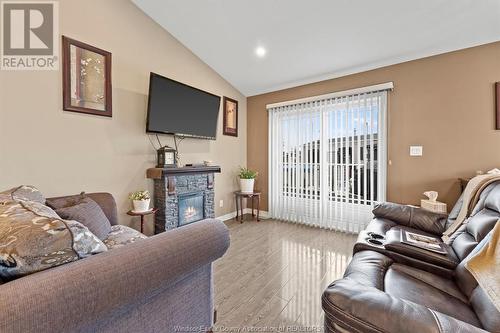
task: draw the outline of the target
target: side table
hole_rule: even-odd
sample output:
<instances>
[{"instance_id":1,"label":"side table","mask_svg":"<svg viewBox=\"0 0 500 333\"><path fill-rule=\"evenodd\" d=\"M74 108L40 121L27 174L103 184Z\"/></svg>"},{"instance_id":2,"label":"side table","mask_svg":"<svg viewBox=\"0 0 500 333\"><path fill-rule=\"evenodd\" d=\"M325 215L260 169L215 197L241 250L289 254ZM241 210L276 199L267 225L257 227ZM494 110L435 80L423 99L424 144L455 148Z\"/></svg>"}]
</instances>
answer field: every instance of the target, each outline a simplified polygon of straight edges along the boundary
<instances>
[{"instance_id":1,"label":"side table","mask_svg":"<svg viewBox=\"0 0 500 333\"><path fill-rule=\"evenodd\" d=\"M240 223L243 223L243 198L250 199L251 199L252 215L253 218L255 216L254 211L254 199L257 199L257 213L256 218L257 216L257 221L260 221L260 200L261 192L259 191L255 191L251 193L247 193L239 191L236 191L235 193L234 191L236 203L236 210L237 214L236 216L236 220L240 220ZM241 210L241 215L240 213Z\"/></svg>"},{"instance_id":2,"label":"side table","mask_svg":"<svg viewBox=\"0 0 500 333\"><path fill-rule=\"evenodd\" d=\"M141 224L140 228L140 232L143 233L144 219L145 216L147 215L154 214L156 213L158 209L156 208L154 208L144 212L135 212L132 210L128 211L127 214L127 215L132 216L140 216L140 220Z\"/></svg>"}]
</instances>

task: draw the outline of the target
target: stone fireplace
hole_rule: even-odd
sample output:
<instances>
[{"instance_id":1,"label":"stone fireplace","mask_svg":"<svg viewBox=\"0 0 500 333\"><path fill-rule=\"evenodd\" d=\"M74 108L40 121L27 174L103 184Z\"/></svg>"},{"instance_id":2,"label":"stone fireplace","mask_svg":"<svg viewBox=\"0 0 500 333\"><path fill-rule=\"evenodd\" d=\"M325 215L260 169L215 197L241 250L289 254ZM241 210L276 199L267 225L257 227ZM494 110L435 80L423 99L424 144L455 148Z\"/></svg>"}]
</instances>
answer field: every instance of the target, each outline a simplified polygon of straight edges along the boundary
<instances>
[{"instance_id":1,"label":"stone fireplace","mask_svg":"<svg viewBox=\"0 0 500 333\"><path fill-rule=\"evenodd\" d=\"M201 220L205 218L204 213L204 192L195 192L191 193L183 193L178 196L178 226L180 226L195 222Z\"/></svg>"},{"instance_id":2,"label":"stone fireplace","mask_svg":"<svg viewBox=\"0 0 500 333\"><path fill-rule=\"evenodd\" d=\"M155 215L155 234L208 218L215 218L214 201L214 174L220 172L220 167L210 166L208 167L192 167L170 168L165 169L153 168L147 170L147 177L154 180L154 195L153 197L154 207L159 209Z\"/></svg>"}]
</instances>

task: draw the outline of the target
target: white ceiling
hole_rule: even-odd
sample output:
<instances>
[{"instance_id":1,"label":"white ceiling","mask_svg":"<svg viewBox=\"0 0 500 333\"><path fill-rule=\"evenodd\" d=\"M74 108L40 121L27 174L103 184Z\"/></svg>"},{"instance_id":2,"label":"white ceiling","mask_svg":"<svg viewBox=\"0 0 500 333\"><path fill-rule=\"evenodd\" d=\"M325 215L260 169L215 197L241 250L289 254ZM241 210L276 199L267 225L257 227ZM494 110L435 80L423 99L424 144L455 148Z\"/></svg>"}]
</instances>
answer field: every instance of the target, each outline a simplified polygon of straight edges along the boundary
<instances>
[{"instance_id":1,"label":"white ceiling","mask_svg":"<svg viewBox=\"0 0 500 333\"><path fill-rule=\"evenodd\" d=\"M248 96L349 74L397 63L500 40L500 0L277 0L131 0L141 9L245 95ZM267 55L262 59L255 56L255 49L258 45L267 48Z\"/></svg>"}]
</instances>

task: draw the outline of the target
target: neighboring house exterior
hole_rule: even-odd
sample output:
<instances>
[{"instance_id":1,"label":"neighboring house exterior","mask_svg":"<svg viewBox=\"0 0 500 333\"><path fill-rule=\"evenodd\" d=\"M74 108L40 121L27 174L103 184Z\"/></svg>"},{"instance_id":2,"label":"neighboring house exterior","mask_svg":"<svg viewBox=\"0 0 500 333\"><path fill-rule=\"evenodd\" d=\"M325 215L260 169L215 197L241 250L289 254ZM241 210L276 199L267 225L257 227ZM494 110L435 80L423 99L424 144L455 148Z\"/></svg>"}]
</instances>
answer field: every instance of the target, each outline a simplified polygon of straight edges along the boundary
<instances>
[{"instance_id":1,"label":"neighboring house exterior","mask_svg":"<svg viewBox=\"0 0 500 333\"><path fill-rule=\"evenodd\" d=\"M330 188L329 199L345 202L372 204L370 203L377 200L377 183L378 139L376 133L371 137L357 136L334 138L328 140L327 156L325 160L328 165L328 175L320 175L321 166L320 145L320 140L311 141L300 146L300 149L292 149L283 153L283 164L284 170L283 189L286 194L314 199L318 197L321 184L321 178L327 179Z\"/></svg>"}]
</instances>

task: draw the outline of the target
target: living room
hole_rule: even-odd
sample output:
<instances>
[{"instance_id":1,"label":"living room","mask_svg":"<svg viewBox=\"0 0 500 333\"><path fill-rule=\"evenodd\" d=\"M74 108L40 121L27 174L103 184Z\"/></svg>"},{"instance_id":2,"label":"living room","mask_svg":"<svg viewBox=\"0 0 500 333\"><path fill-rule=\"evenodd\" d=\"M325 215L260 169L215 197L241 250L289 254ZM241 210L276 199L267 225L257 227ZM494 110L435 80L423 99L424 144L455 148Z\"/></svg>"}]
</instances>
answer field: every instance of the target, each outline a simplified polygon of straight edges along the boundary
<instances>
[{"instance_id":1,"label":"living room","mask_svg":"<svg viewBox=\"0 0 500 333\"><path fill-rule=\"evenodd\" d=\"M0 288L2 292L0 332L410 332L500 332L500 226L500 153L500 3L443 0L432 4L390 0L364 4L341 1L228 1L90 0L34 1L1 1L0 138Z\"/></svg>"}]
</instances>

